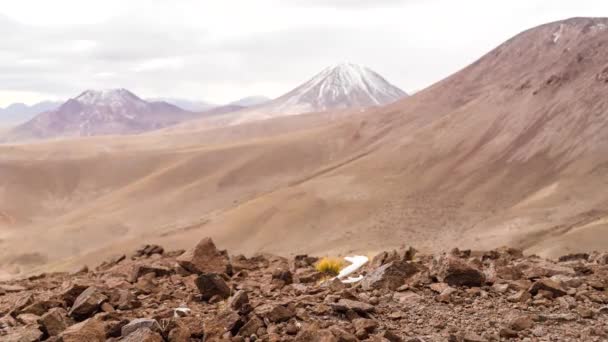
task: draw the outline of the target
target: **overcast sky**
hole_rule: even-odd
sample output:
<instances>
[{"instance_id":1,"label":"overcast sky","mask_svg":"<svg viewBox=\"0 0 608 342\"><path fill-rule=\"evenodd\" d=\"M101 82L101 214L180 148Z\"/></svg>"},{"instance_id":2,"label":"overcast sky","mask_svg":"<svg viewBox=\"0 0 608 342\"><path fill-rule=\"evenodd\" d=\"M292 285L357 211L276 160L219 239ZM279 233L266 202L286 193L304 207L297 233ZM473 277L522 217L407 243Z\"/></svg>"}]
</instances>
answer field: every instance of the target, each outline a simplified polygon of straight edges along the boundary
<instances>
[{"instance_id":1,"label":"overcast sky","mask_svg":"<svg viewBox=\"0 0 608 342\"><path fill-rule=\"evenodd\" d=\"M421 89L462 68L507 39L525 29L547 22L575 16L608 16L608 0L513 0L505 1L471 0L131 0L31 0L3 1L0 13L0 107L15 102L33 103L44 99L65 99L75 96L84 89L125 87L144 97L175 97L224 103L249 95L278 96L310 78L326 66L345 61L366 65L377 71L394 84L409 92Z\"/></svg>"}]
</instances>

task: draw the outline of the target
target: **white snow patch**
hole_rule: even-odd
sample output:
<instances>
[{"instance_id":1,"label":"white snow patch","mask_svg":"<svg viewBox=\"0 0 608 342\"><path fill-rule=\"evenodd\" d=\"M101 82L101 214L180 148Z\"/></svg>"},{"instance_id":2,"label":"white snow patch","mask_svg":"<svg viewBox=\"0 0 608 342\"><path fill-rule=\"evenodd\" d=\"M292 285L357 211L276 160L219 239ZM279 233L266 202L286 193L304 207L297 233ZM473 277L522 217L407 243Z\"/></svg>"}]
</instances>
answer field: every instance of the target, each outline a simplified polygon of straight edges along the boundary
<instances>
[{"instance_id":1,"label":"white snow patch","mask_svg":"<svg viewBox=\"0 0 608 342\"><path fill-rule=\"evenodd\" d=\"M363 276L355 277L351 277L343 279L353 273L359 269L369 261L369 258L365 256L350 256L344 258L350 265L341 270L336 278L342 280L343 283L352 283L357 282L363 279Z\"/></svg>"},{"instance_id":2,"label":"white snow patch","mask_svg":"<svg viewBox=\"0 0 608 342\"><path fill-rule=\"evenodd\" d=\"M554 44L558 42L558 41L561 37L563 32L564 26L563 24L560 24L559 30L553 33L553 42Z\"/></svg>"}]
</instances>

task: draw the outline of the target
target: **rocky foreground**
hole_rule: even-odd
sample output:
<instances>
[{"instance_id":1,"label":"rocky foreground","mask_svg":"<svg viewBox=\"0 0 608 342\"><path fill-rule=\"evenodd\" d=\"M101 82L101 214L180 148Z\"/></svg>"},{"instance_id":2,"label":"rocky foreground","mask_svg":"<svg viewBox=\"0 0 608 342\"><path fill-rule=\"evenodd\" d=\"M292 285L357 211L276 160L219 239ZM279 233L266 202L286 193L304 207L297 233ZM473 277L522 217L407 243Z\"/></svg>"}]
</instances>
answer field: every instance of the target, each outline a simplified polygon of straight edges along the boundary
<instances>
[{"instance_id":1,"label":"rocky foreground","mask_svg":"<svg viewBox=\"0 0 608 342\"><path fill-rule=\"evenodd\" d=\"M129 257L121 255L103 263L93 271L85 269L75 273L53 273L0 284L0 341L147 341L206 341L221 340L244 341L447 341L608 341L608 253L566 255L556 262L523 255L521 251L507 248L486 252L454 251L441 255L415 255L413 248L381 253L359 272L365 277L359 283L345 284L316 271L314 257L300 256L290 259L269 255L229 257L226 251L219 251L210 239L203 239L193 250L165 252L161 246L145 246Z\"/></svg>"}]
</instances>

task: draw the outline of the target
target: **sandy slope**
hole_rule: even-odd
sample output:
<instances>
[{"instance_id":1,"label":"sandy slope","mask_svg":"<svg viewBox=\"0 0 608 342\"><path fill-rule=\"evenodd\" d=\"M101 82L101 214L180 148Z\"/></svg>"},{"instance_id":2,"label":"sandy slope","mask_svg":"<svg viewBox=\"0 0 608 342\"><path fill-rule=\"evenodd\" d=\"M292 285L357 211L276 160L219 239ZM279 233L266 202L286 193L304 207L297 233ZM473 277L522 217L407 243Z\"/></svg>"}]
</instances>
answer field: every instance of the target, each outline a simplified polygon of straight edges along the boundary
<instances>
[{"instance_id":1,"label":"sandy slope","mask_svg":"<svg viewBox=\"0 0 608 342\"><path fill-rule=\"evenodd\" d=\"M97 264L100 257L147 242L159 242L169 247L188 246L206 234L235 252L253 253L261 250L291 254L302 252L323 254L356 252L364 254L406 244L429 250L461 246L484 249L507 244L526 248L528 252L550 255L605 246L608 241L606 230L607 202L608 129L607 100L608 19L575 19L534 28L510 40L470 66L443 81L393 105L360 113L317 114L280 118L233 127L174 130L132 137L105 137L0 147L0 261L5 272L35 269L68 268L81 263Z\"/></svg>"}]
</instances>

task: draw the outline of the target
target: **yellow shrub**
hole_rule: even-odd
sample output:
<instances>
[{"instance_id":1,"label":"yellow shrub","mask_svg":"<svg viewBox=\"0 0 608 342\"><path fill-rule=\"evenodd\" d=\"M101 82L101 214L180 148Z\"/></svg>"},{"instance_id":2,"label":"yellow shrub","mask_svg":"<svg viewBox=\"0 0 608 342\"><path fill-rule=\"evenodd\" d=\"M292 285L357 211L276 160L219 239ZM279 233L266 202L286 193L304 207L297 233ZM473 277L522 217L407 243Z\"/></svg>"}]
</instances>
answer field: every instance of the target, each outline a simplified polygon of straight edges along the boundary
<instances>
[{"instance_id":1,"label":"yellow shrub","mask_svg":"<svg viewBox=\"0 0 608 342\"><path fill-rule=\"evenodd\" d=\"M344 267L344 261L339 258L333 258L325 257L318 261L315 267L317 271L325 274L333 276L337 276L342 268Z\"/></svg>"}]
</instances>

